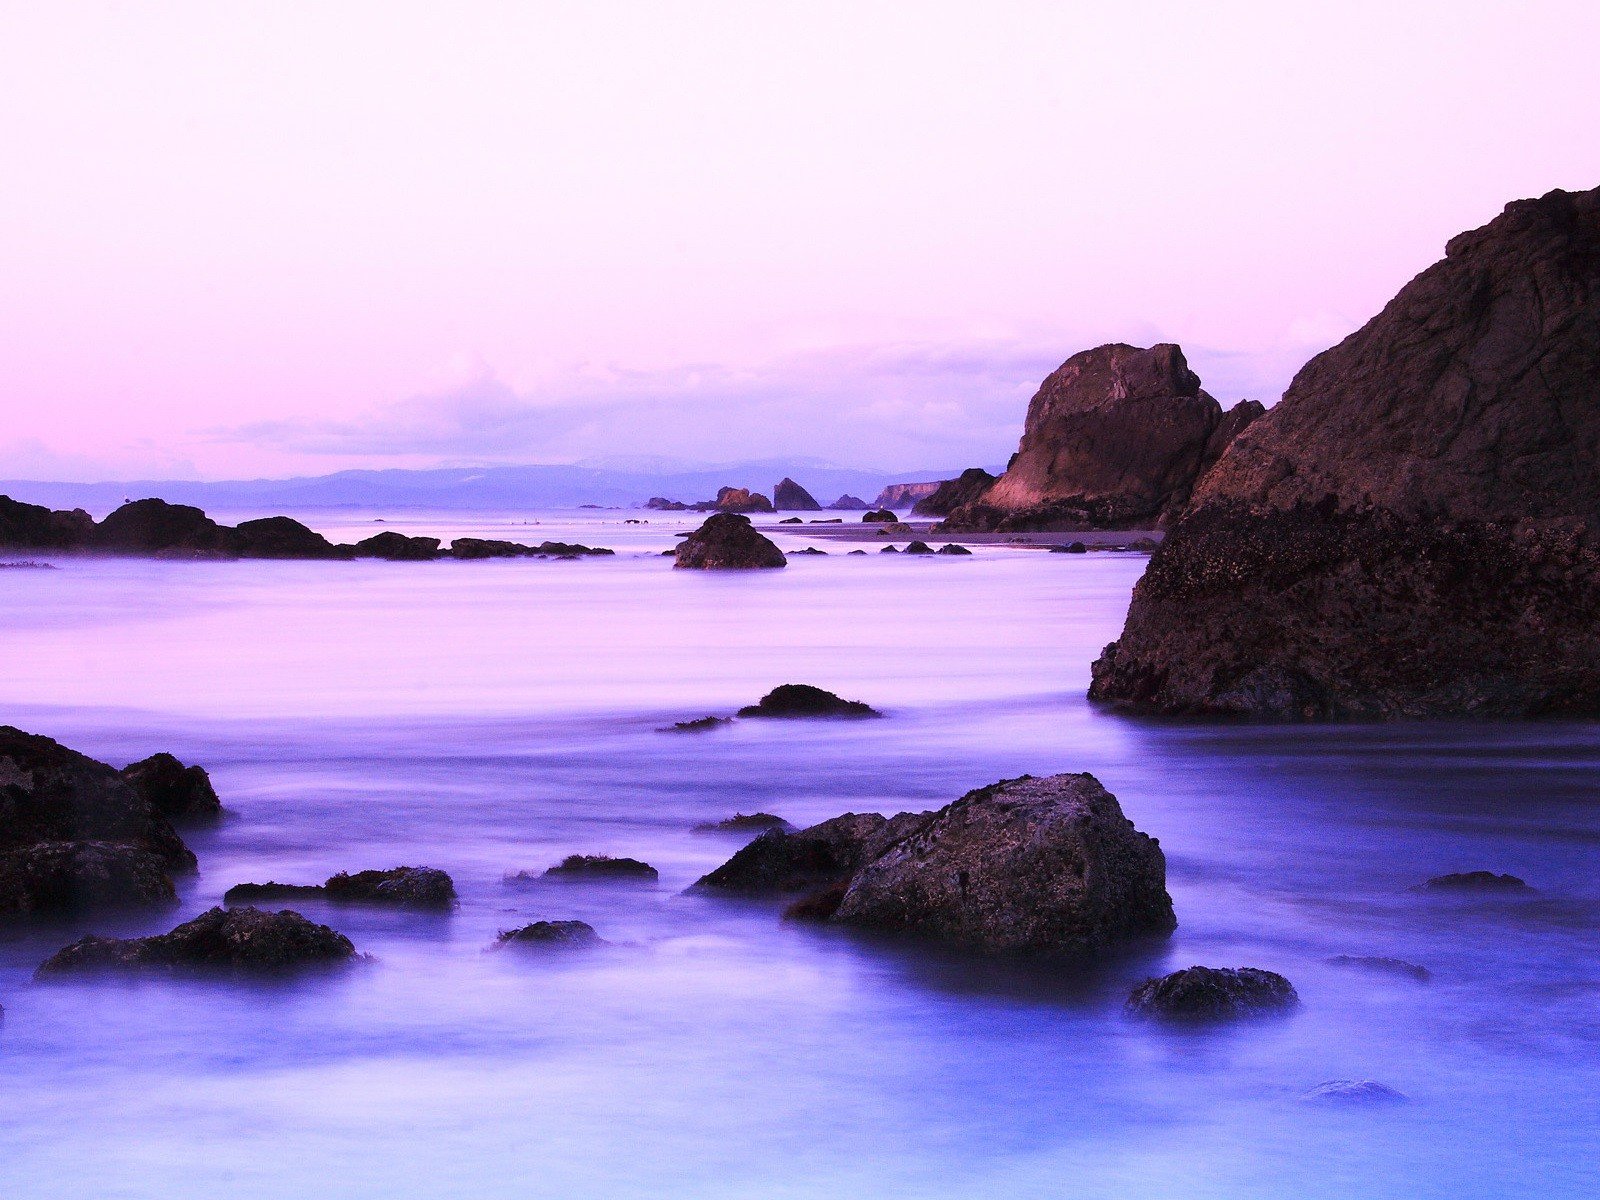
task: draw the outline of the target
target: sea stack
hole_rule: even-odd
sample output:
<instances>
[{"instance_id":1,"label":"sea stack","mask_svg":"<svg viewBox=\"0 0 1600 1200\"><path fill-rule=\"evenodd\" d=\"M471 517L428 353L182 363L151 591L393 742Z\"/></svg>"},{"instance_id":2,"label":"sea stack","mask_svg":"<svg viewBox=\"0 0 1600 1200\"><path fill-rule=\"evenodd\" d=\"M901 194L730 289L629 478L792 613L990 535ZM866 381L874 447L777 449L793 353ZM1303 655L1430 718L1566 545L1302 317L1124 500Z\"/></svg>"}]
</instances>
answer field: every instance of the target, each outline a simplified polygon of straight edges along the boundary
<instances>
[{"instance_id":1,"label":"sea stack","mask_svg":"<svg viewBox=\"0 0 1600 1200\"><path fill-rule=\"evenodd\" d=\"M708 518L700 528L682 540L675 552L675 567L695 569L734 569L779 568L787 565L786 557L776 545L752 527L748 517L734 513L718 513Z\"/></svg>"},{"instance_id":2,"label":"sea stack","mask_svg":"<svg viewBox=\"0 0 1600 1200\"><path fill-rule=\"evenodd\" d=\"M1600 714L1600 393L1600 194L1599 190L1514 202L1489 225L1450 240L1444 258L1405 286L1377 317L1302 369L1278 405L1242 433L1198 486L1191 509L1171 530L1136 588L1123 634L1095 663L1091 697L1141 711L1285 719Z\"/></svg>"},{"instance_id":3,"label":"sea stack","mask_svg":"<svg viewBox=\"0 0 1600 1200\"><path fill-rule=\"evenodd\" d=\"M781 511L821 511L821 506L807 490L791 478L785 477L773 488L773 501L775 509Z\"/></svg>"},{"instance_id":4,"label":"sea stack","mask_svg":"<svg viewBox=\"0 0 1600 1200\"><path fill-rule=\"evenodd\" d=\"M1227 412L1205 391L1177 345L1161 344L1145 349L1116 342L1079 353L1046 378L1029 405L1019 449L1000 478L978 495L948 510L948 529L1018 530L1155 528L1167 522L1187 503L1198 479L1221 455L1231 439L1263 412L1261 404L1246 400Z\"/></svg>"}]
</instances>

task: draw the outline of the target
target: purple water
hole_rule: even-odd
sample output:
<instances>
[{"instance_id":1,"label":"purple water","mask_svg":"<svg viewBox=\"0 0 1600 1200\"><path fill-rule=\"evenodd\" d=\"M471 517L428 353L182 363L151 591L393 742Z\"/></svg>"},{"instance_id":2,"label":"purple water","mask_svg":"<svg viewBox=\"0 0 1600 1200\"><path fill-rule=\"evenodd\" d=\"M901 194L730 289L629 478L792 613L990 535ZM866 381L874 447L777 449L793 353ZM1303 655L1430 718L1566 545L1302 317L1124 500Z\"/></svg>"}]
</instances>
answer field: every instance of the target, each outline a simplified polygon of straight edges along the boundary
<instances>
[{"instance_id":1,"label":"purple water","mask_svg":"<svg viewBox=\"0 0 1600 1200\"><path fill-rule=\"evenodd\" d=\"M659 554L691 520L553 513L533 528L498 518L311 519L339 539L381 530L587 541L618 548L616 559L412 564L59 560L60 571L0 571L0 718L119 764L163 748L209 766L231 818L189 838L202 863L177 912L0 930L0 1194L18 1197L753 1197L1588 1197L1600 1186L1600 871L1600 729L1588 722L1259 728L1134 721L1095 711L1083 698L1090 659L1117 632L1143 557L981 548L972 558L852 557L802 531L779 540L833 551L774 573L676 573ZM973 961L780 922L773 907L680 894L740 840L689 832L694 823L764 808L802 824L844 811L925 809L1006 775L1093 770L1166 851L1180 929L1167 945L1075 971ZM202 982L31 984L32 968L79 932L158 933L245 880L319 881L335 869L436 865L454 874L463 903L449 916L302 905L376 958L343 976L272 985ZM1125 1020L1120 1002L1139 978L1195 963L1269 967L1293 979L1305 1003L1293 1018L1207 1033L1163 1033ZM668 721L731 710L784 681L812 682L889 710L885 721L736 726L693 737L656 733ZM504 885L506 870L541 869L570 852L629 853L661 869L660 885ZM482 952L498 930L539 918L587 919L615 948L567 957ZM1528 896L1447 899L1407 890L1432 874L1480 868L1517 873L1539 889ZM1332 1110L1298 1098L1319 1082L1376 1078L1410 1097L1396 1108ZM1337 953L1400 956L1434 972L1428 984L1327 965Z\"/></svg>"}]
</instances>

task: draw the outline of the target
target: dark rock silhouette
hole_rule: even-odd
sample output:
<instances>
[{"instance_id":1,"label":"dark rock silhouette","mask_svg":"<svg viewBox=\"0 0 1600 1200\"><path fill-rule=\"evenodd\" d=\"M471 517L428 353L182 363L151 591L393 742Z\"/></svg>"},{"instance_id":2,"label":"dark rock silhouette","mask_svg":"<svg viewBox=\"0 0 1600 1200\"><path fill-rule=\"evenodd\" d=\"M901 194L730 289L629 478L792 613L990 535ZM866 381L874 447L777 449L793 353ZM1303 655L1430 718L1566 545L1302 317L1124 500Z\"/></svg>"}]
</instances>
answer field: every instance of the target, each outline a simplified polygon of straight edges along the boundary
<instances>
[{"instance_id":1,"label":"dark rock silhouette","mask_svg":"<svg viewBox=\"0 0 1600 1200\"><path fill-rule=\"evenodd\" d=\"M686 503L662 497L652 497L645 503L644 508L661 511L687 511L690 506Z\"/></svg>"},{"instance_id":2,"label":"dark rock silhouette","mask_svg":"<svg viewBox=\"0 0 1600 1200\"><path fill-rule=\"evenodd\" d=\"M85 510L54 511L43 506L24 503L0 494L0 549L77 549L87 544L94 527L93 518Z\"/></svg>"},{"instance_id":3,"label":"dark rock silhouette","mask_svg":"<svg viewBox=\"0 0 1600 1200\"><path fill-rule=\"evenodd\" d=\"M1146 349L1116 342L1078 353L1047 377L1029 405L1019 449L1000 478L976 496L948 510L948 529L1025 530L1153 527L1175 516L1188 501L1198 479L1217 460L1229 440L1264 411L1258 403L1244 402L1228 414L1206 393L1177 345L1163 344Z\"/></svg>"},{"instance_id":4,"label":"dark rock silhouette","mask_svg":"<svg viewBox=\"0 0 1600 1200\"><path fill-rule=\"evenodd\" d=\"M1215 968L1193 966L1141 984L1131 993L1127 1006L1130 1013L1138 1016L1185 1022L1210 1022L1283 1012L1298 1006L1299 998L1290 981L1275 973L1255 968Z\"/></svg>"},{"instance_id":5,"label":"dark rock silhouette","mask_svg":"<svg viewBox=\"0 0 1600 1200\"><path fill-rule=\"evenodd\" d=\"M559 921L537 921L516 929L500 932L492 948L525 947L576 949L606 946L607 942L599 937L593 927L583 921L563 920Z\"/></svg>"},{"instance_id":6,"label":"dark rock silhouette","mask_svg":"<svg viewBox=\"0 0 1600 1200\"><path fill-rule=\"evenodd\" d=\"M955 543L948 543L938 548L936 553L951 556L970 556L973 552L965 546Z\"/></svg>"},{"instance_id":7,"label":"dark rock silhouette","mask_svg":"<svg viewBox=\"0 0 1600 1200\"><path fill-rule=\"evenodd\" d=\"M732 723L732 719L713 715L709 715L702 718L680 721L659 730L659 732L682 733L695 733L706 732Z\"/></svg>"},{"instance_id":8,"label":"dark rock silhouette","mask_svg":"<svg viewBox=\"0 0 1600 1200\"><path fill-rule=\"evenodd\" d=\"M1481 892L1513 892L1532 891L1528 884L1520 878L1509 874L1497 874L1482 870L1469 872L1447 874L1429 879L1420 890L1438 891Z\"/></svg>"},{"instance_id":9,"label":"dark rock silhouette","mask_svg":"<svg viewBox=\"0 0 1600 1200\"><path fill-rule=\"evenodd\" d=\"M394 531L385 531L354 544L356 557L367 557L398 561L427 561L439 557L440 538L406 536Z\"/></svg>"},{"instance_id":10,"label":"dark rock silhouette","mask_svg":"<svg viewBox=\"0 0 1600 1200\"><path fill-rule=\"evenodd\" d=\"M170 753L160 752L124 768L119 774L146 800L154 813L171 821L200 821L214 819L222 814L222 806L206 770L199 766L187 766Z\"/></svg>"},{"instance_id":11,"label":"dark rock silhouette","mask_svg":"<svg viewBox=\"0 0 1600 1200\"><path fill-rule=\"evenodd\" d=\"M452 878L445 871L434 868L402 866L386 870L366 870L351 874L341 872L329 878L324 885L328 898L335 901L370 903L429 908L448 908L456 903L456 894Z\"/></svg>"},{"instance_id":12,"label":"dark rock silhouette","mask_svg":"<svg viewBox=\"0 0 1600 1200\"><path fill-rule=\"evenodd\" d=\"M845 700L833 693L810 685L800 684L785 684L777 687L763 697L758 704L747 706L738 710L738 716L749 718L857 718L880 717L881 713L862 702Z\"/></svg>"},{"instance_id":13,"label":"dark rock silhouette","mask_svg":"<svg viewBox=\"0 0 1600 1200\"><path fill-rule=\"evenodd\" d=\"M898 522L898 518L892 510L886 509L877 509L866 512L861 519L863 523L874 523L889 524Z\"/></svg>"},{"instance_id":14,"label":"dark rock silhouette","mask_svg":"<svg viewBox=\"0 0 1600 1200\"><path fill-rule=\"evenodd\" d=\"M854 875L831 920L840 924L926 936L982 952L1079 956L1135 937L1170 933L1176 924L1165 882L1165 860L1157 842L1133 827L1112 795L1087 773L1005 781L967 793L866 861Z\"/></svg>"},{"instance_id":15,"label":"dark rock silhouette","mask_svg":"<svg viewBox=\"0 0 1600 1200\"><path fill-rule=\"evenodd\" d=\"M730 860L697 881L694 888L748 895L777 895L823 889L848 881L865 861L932 818L932 813L902 814L887 819L880 814L845 814L798 831L770 829L736 853Z\"/></svg>"},{"instance_id":16,"label":"dark rock silhouette","mask_svg":"<svg viewBox=\"0 0 1600 1200\"><path fill-rule=\"evenodd\" d=\"M90 840L41 842L0 852L0 914L69 913L115 906L172 902L177 898L168 865L158 854L132 845Z\"/></svg>"},{"instance_id":17,"label":"dark rock silhouette","mask_svg":"<svg viewBox=\"0 0 1600 1200\"><path fill-rule=\"evenodd\" d=\"M224 893L223 902L228 905L311 899L325 900L327 896L324 885L304 885L286 884L270 881L266 883L244 883L233 886Z\"/></svg>"},{"instance_id":18,"label":"dark rock silhouette","mask_svg":"<svg viewBox=\"0 0 1600 1200\"><path fill-rule=\"evenodd\" d=\"M283 515L241 522L235 529L231 544L236 553L245 558L284 559L334 559L352 557L352 550L330 544L326 538L297 521Z\"/></svg>"},{"instance_id":19,"label":"dark rock silhouette","mask_svg":"<svg viewBox=\"0 0 1600 1200\"><path fill-rule=\"evenodd\" d=\"M278 973L302 967L350 962L357 955L347 937L291 911L272 913L251 908L213 909L165 934L133 940L86 936L60 950L37 969L38 978L100 972L136 972L213 971L263 974Z\"/></svg>"},{"instance_id":20,"label":"dark rock silhouette","mask_svg":"<svg viewBox=\"0 0 1600 1200\"><path fill-rule=\"evenodd\" d=\"M751 814L737 814L719 821L698 824L693 827L693 832L763 832L770 829L781 829L786 830L792 828L789 822L773 814L759 812Z\"/></svg>"},{"instance_id":21,"label":"dark rock silhouette","mask_svg":"<svg viewBox=\"0 0 1600 1200\"><path fill-rule=\"evenodd\" d=\"M773 507L779 511L821 511L821 506L807 490L790 478L785 477L773 488Z\"/></svg>"},{"instance_id":22,"label":"dark rock silhouette","mask_svg":"<svg viewBox=\"0 0 1600 1200\"><path fill-rule=\"evenodd\" d=\"M1428 982L1432 977L1431 972L1421 965L1393 957L1340 955L1325 959L1328 964L1375 973L1405 977L1417 982Z\"/></svg>"},{"instance_id":23,"label":"dark rock silhouette","mask_svg":"<svg viewBox=\"0 0 1600 1200\"><path fill-rule=\"evenodd\" d=\"M560 863L544 871L544 877L584 877L609 879L657 879L659 874L655 868L637 859L604 855L570 855Z\"/></svg>"},{"instance_id":24,"label":"dark rock silhouette","mask_svg":"<svg viewBox=\"0 0 1600 1200\"><path fill-rule=\"evenodd\" d=\"M957 508L978 502L998 478L981 468L968 468L957 479L943 481L933 492L917 500L912 507L912 514L917 515L944 517Z\"/></svg>"},{"instance_id":25,"label":"dark rock silhouette","mask_svg":"<svg viewBox=\"0 0 1600 1200\"><path fill-rule=\"evenodd\" d=\"M452 541L448 554L454 558L466 560L519 557L539 557L568 558L615 555L613 550L574 543L564 543L547 540L532 546L506 540L469 538L459 538Z\"/></svg>"},{"instance_id":26,"label":"dark rock silhouette","mask_svg":"<svg viewBox=\"0 0 1600 1200\"><path fill-rule=\"evenodd\" d=\"M871 507L866 501L849 494L843 494L827 508L836 511L866 511Z\"/></svg>"},{"instance_id":27,"label":"dark rock silhouette","mask_svg":"<svg viewBox=\"0 0 1600 1200\"><path fill-rule=\"evenodd\" d=\"M782 551L772 542L753 528L746 516L733 513L719 513L708 518L701 526L682 541L676 551L675 568L704 569L747 569L784 567L787 561Z\"/></svg>"},{"instance_id":28,"label":"dark rock silhouette","mask_svg":"<svg viewBox=\"0 0 1600 1200\"><path fill-rule=\"evenodd\" d=\"M236 553L234 530L218 524L197 507L170 504L160 499L150 498L125 503L93 528L87 544L99 550L134 554L181 551L231 555Z\"/></svg>"},{"instance_id":29,"label":"dark rock silhouette","mask_svg":"<svg viewBox=\"0 0 1600 1200\"><path fill-rule=\"evenodd\" d=\"M922 540L913 540L904 547L903 553L913 555L926 555L936 553L930 545Z\"/></svg>"},{"instance_id":30,"label":"dark rock silhouette","mask_svg":"<svg viewBox=\"0 0 1600 1200\"><path fill-rule=\"evenodd\" d=\"M1600 405L1594 403L1600 370L1600 190L1515 202L1487 226L1451 239L1444 259L1413 279L1369 324L1301 369L1279 405L1240 434L1196 489L1190 512L1172 529L1137 587L1123 634L1096 663L1092 697L1142 711L1287 719L1588 714L1600 713L1600 534Z\"/></svg>"}]
</instances>

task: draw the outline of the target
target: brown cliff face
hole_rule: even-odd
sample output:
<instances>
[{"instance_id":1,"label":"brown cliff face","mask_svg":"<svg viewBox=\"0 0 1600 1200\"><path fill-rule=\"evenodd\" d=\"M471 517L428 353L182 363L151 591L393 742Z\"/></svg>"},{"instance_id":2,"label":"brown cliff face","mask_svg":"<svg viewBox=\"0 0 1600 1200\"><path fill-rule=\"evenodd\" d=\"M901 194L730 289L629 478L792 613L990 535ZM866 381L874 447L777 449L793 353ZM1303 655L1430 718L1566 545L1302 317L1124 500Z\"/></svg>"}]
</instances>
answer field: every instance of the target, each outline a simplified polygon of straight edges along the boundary
<instances>
[{"instance_id":1,"label":"brown cliff face","mask_svg":"<svg viewBox=\"0 0 1600 1200\"><path fill-rule=\"evenodd\" d=\"M1451 240L1443 260L1414 279L1368 325L1303 368L1278 406L1242 433L1198 486L1190 511L1171 531L1136 590L1123 636L1096 662L1091 697L1146 711L1237 714L1278 719L1600 712L1600 263L1600 190L1515 202L1490 225Z\"/></svg>"},{"instance_id":2,"label":"brown cliff face","mask_svg":"<svg viewBox=\"0 0 1600 1200\"><path fill-rule=\"evenodd\" d=\"M1218 456L1228 440L1262 410L1250 401L1225 414L1217 401L1202 390L1198 376L1188 366L1179 347L1167 343L1144 349L1117 343L1078 353L1050 375L1030 402L1020 447L1002 477L977 500L954 509L947 523L950 528L1023 529L1131 528L1158 525L1186 504L1199 476Z\"/></svg>"}]
</instances>

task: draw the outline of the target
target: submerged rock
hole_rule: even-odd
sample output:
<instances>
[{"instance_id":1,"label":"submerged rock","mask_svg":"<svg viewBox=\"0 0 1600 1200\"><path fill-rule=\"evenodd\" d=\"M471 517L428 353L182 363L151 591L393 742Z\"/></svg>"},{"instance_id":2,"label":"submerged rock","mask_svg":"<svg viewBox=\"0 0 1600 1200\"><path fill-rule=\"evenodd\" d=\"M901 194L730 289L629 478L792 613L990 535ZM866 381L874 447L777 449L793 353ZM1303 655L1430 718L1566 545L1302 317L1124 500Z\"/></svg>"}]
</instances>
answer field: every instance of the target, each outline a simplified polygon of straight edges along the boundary
<instances>
[{"instance_id":1,"label":"submerged rock","mask_svg":"<svg viewBox=\"0 0 1600 1200\"><path fill-rule=\"evenodd\" d=\"M1091 697L1138 711L1296 719L1600 714L1600 405L1593 403L1600 360L1600 201L1599 189L1513 203L1489 225L1450 240L1445 258L1416 277L1366 326L1303 367L1278 405L1240 434L1196 489L1191 508L1157 550L1135 590L1123 634L1096 663Z\"/></svg>"},{"instance_id":2,"label":"submerged rock","mask_svg":"<svg viewBox=\"0 0 1600 1200\"><path fill-rule=\"evenodd\" d=\"M442 869L402 866L386 870L366 870L351 874L341 872L329 878L324 885L328 898L335 901L371 903L434 908L446 908L457 902L452 877Z\"/></svg>"},{"instance_id":3,"label":"submerged rock","mask_svg":"<svg viewBox=\"0 0 1600 1200\"><path fill-rule=\"evenodd\" d=\"M732 719L713 715L709 715L701 718L676 722L669 726L660 728L659 732L685 733L706 732L732 723Z\"/></svg>"},{"instance_id":4,"label":"submerged rock","mask_svg":"<svg viewBox=\"0 0 1600 1200\"><path fill-rule=\"evenodd\" d=\"M791 517L780 520L779 524L804 524L805 522L803 518L797 517Z\"/></svg>"},{"instance_id":5,"label":"submerged rock","mask_svg":"<svg viewBox=\"0 0 1600 1200\"><path fill-rule=\"evenodd\" d=\"M1308 1102L1334 1105L1357 1106L1379 1106L1403 1103L1408 1099L1405 1095L1377 1081L1366 1079L1355 1080L1341 1079L1325 1082L1303 1093L1301 1098Z\"/></svg>"},{"instance_id":6,"label":"submerged rock","mask_svg":"<svg viewBox=\"0 0 1600 1200\"><path fill-rule=\"evenodd\" d=\"M604 855L570 855L560 863L544 871L544 877L582 877L656 880L659 875L657 869L637 859Z\"/></svg>"},{"instance_id":7,"label":"submerged rock","mask_svg":"<svg viewBox=\"0 0 1600 1200\"><path fill-rule=\"evenodd\" d=\"M221 815L222 808L207 771L198 765L187 766L170 753L160 752L123 768L120 773L123 779L146 800L154 813L173 821L199 821L215 819Z\"/></svg>"},{"instance_id":8,"label":"submerged rock","mask_svg":"<svg viewBox=\"0 0 1600 1200\"><path fill-rule=\"evenodd\" d=\"M307 966L349 962L357 957L353 946L346 936L291 911L272 913L250 908L215 908L165 934L133 940L86 936L60 950L38 968L38 978L105 971L221 971L275 973Z\"/></svg>"},{"instance_id":9,"label":"submerged rock","mask_svg":"<svg viewBox=\"0 0 1600 1200\"><path fill-rule=\"evenodd\" d=\"M1177 1021L1209 1022L1285 1012L1299 1005L1298 995L1290 982L1281 975L1256 968L1214 968L1194 966L1140 984L1130 996L1126 1007L1134 1015Z\"/></svg>"},{"instance_id":10,"label":"submerged rock","mask_svg":"<svg viewBox=\"0 0 1600 1200\"><path fill-rule=\"evenodd\" d=\"M805 488L786 476L774 487L773 498L775 509L781 511L821 511L821 506Z\"/></svg>"},{"instance_id":11,"label":"submerged rock","mask_svg":"<svg viewBox=\"0 0 1600 1200\"><path fill-rule=\"evenodd\" d=\"M1331 965L1359 969L1381 974L1403 976L1418 982L1427 982L1432 978L1431 973L1426 967L1398 958L1379 956L1365 956L1337 955L1324 960Z\"/></svg>"},{"instance_id":12,"label":"submerged rock","mask_svg":"<svg viewBox=\"0 0 1600 1200\"><path fill-rule=\"evenodd\" d=\"M492 948L499 949L510 947L534 947L572 949L599 947L610 944L598 936L593 927L583 921L573 920L537 921L516 929L499 932Z\"/></svg>"},{"instance_id":13,"label":"submerged rock","mask_svg":"<svg viewBox=\"0 0 1600 1200\"><path fill-rule=\"evenodd\" d=\"M832 919L842 924L928 936L983 952L1070 955L1092 952L1136 936L1168 934L1177 925L1165 886L1165 861L1158 843L1132 826L1115 799L1091 774L1008 780L966 794L867 861L853 877Z\"/></svg>"},{"instance_id":14,"label":"submerged rock","mask_svg":"<svg viewBox=\"0 0 1600 1200\"><path fill-rule=\"evenodd\" d=\"M1421 890L1434 891L1504 892L1532 891L1531 887L1521 878L1508 874L1497 874L1487 871L1480 870L1462 873L1453 873L1431 878L1421 886Z\"/></svg>"},{"instance_id":15,"label":"submerged rock","mask_svg":"<svg viewBox=\"0 0 1600 1200\"><path fill-rule=\"evenodd\" d=\"M798 684L785 684L777 687L763 697L758 704L741 708L736 715L746 718L867 718L880 717L884 715L863 702L845 700L833 693L810 685Z\"/></svg>"},{"instance_id":16,"label":"submerged rock","mask_svg":"<svg viewBox=\"0 0 1600 1200\"><path fill-rule=\"evenodd\" d=\"M779 568L785 566L787 561L782 551L771 541L752 527L747 517L734 513L719 513L707 519L700 528L683 539L676 551L675 568L704 569L740 569Z\"/></svg>"}]
</instances>

